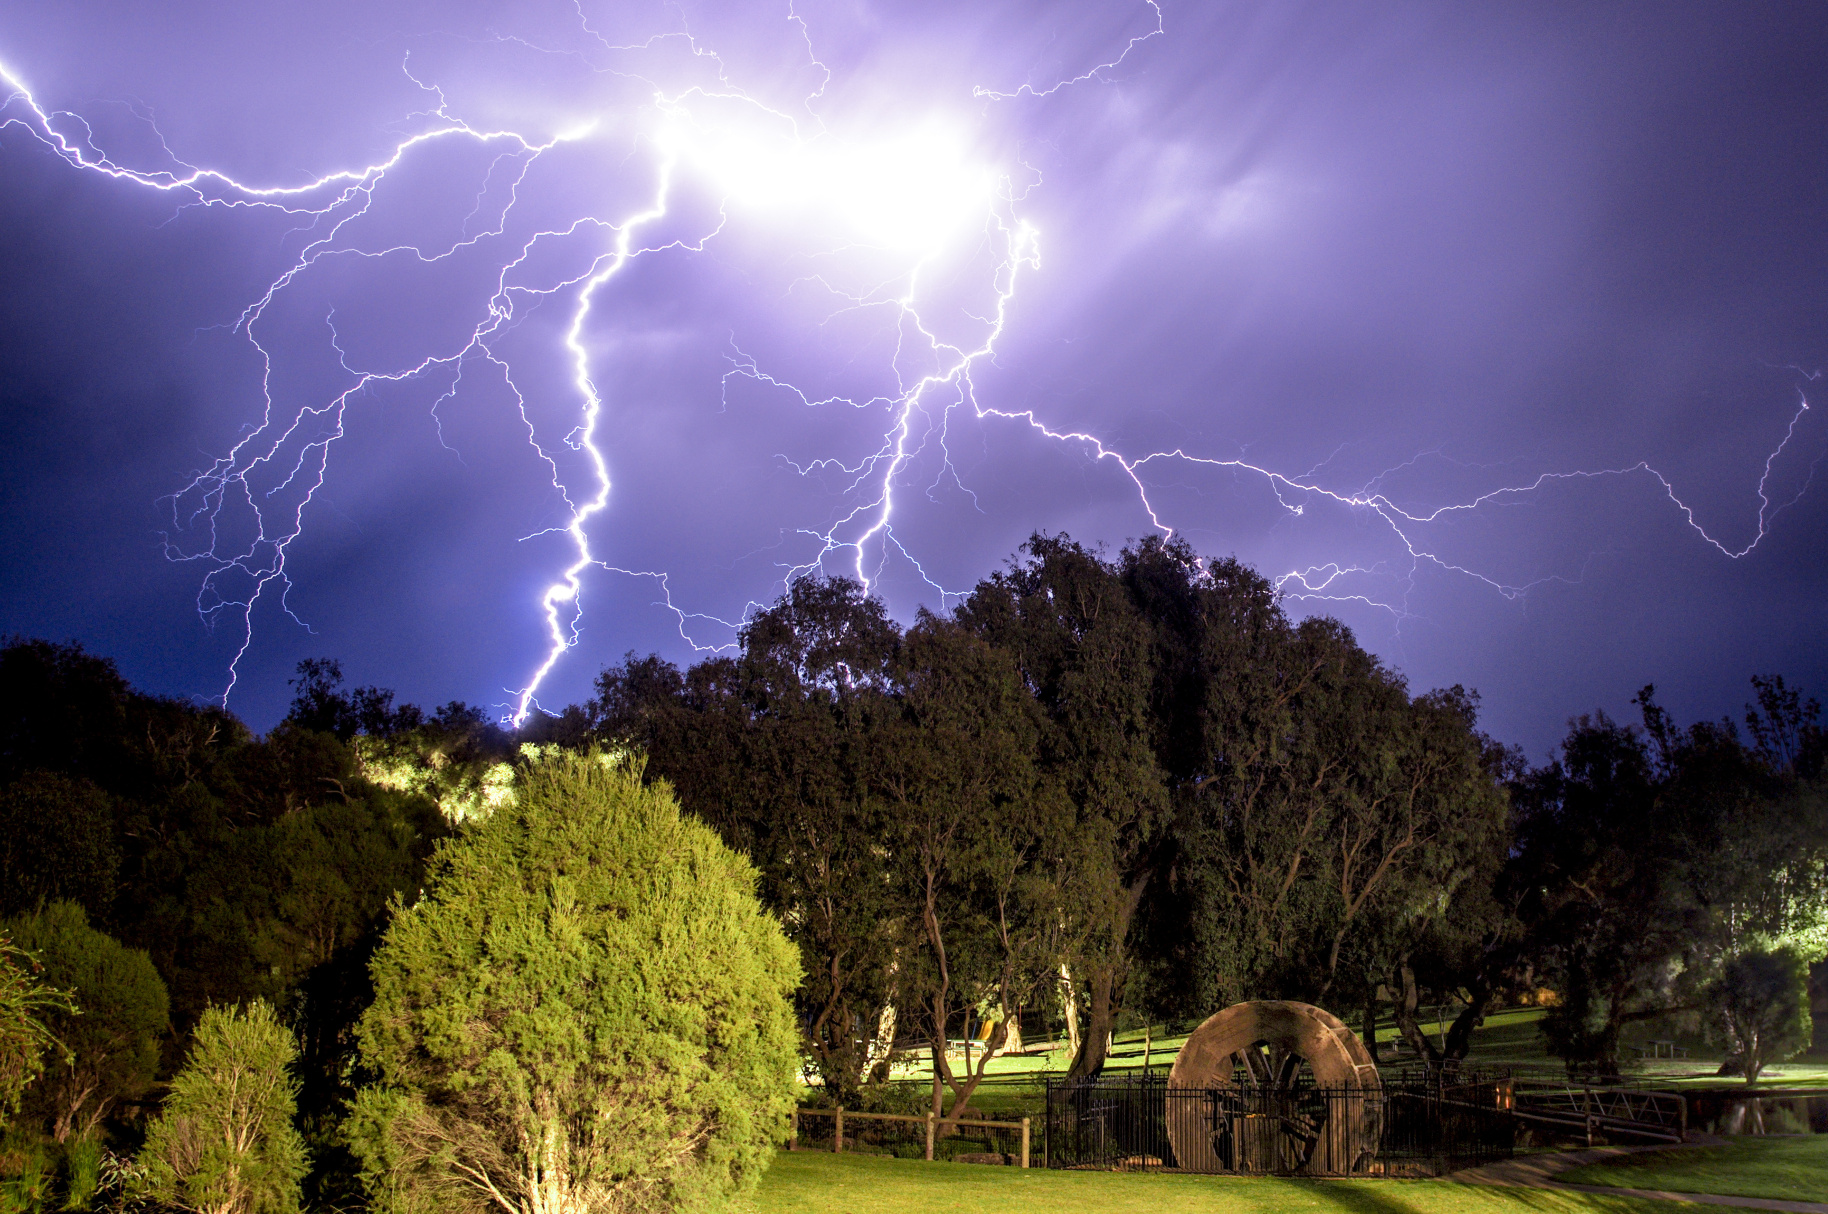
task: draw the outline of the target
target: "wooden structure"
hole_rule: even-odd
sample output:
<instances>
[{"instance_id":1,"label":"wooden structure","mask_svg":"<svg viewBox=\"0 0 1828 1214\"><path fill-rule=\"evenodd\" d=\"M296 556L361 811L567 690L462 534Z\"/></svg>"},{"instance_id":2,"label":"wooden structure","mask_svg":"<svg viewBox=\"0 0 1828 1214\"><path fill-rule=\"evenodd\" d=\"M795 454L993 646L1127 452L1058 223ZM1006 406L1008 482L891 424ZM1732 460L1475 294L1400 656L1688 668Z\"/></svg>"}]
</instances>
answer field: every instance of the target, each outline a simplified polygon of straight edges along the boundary
<instances>
[{"instance_id":1,"label":"wooden structure","mask_svg":"<svg viewBox=\"0 0 1828 1214\"><path fill-rule=\"evenodd\" d=\"M1340 1020L1318 1007L1293 1001L1252 1001L1231 1006L1207 1019L1191 1034L1177 1056L1166 1083L1170 1102L1177 1091L1206 1093L1195 1114L1168 1117L1167 1130L1177 1163L1183 1170L1273 1173L1353 1174L1366 1167L1378 1150L1385 1108L1378 1068L1358 1036ZM1323 1090L1330 1098L1314 1099Z\"/></svg>"}]
</instances>

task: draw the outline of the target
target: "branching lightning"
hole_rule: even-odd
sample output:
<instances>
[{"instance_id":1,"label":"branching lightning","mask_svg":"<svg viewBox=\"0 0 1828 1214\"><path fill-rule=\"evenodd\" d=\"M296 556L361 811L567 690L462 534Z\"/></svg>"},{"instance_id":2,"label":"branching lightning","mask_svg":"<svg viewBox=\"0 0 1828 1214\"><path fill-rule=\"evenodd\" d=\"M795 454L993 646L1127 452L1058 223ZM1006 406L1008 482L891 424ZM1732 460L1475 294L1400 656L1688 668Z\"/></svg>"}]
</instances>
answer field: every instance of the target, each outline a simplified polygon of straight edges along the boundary
<instances>
[{"instance_id":1,"label":"branching lightning","mask_svg":"<svg viewBox=\"0 0 1828 1214\"><path fill-rule=\"evenodd\" d=\"M1178 466L1257 478L1289 516L1328 505L1379 519L1407 555L1408 569L1391 570L1344 560L1281 572L1276 582L1288 598L1369 605L1406 616L1408 595L1376 595L1357 584L1371 574L1409 585L1423 565L1474 580L1506 598L1520 598L1545 579L1517 584L1442 555L1423 533L1430 524L1503 505L1572 481L1645 481L1669 501L1699 538L1730 560L1746 557L1766 538L1773 520L1809 488L1774 503L1772 473L1811 408L1804 394L1758 480L1756 534L1737 547L1707 530L1667 476L1647 464L1545 473L1425 510L1401 505L1373 480L1354 489L1326 485L1317 468L1292 476L1258 463L1175 448L1130 455L1090 432L1058 428L1037 412L983 400L975 374L995 357L1023 281L1040 269L1040 232L1019 212L1038 178L977 165L940 131L901 132L869 146L844 146L816 116L833 74L815 55L813 33L790 2L783 18L797 28L818 84L801 106L810 123L759 102L731 81L720 57L688 31L663 33L638 46L611 46L578 7L579 28L607 51L637 51L676 38L715 69L716 86L652 84L643 120L615 146L634 172L649 173L642 200L615 214L581 213L558 225L518 219L535 166L561 149L606 140L600 115L545 137L472 125L455 113L439 87L412 78L436 103L384 159L289 186L261 186L178 160L168 169L132 168L101 152L80 116L44 108L17 75L0 67L7 87L0 128L27 131L73 168L176 197L180 206L274 211L296 219L297 254L233 321L264 367L258 419L226 453L171 495L167 556L204 567L196 608L209 625L232 620L240 633L223 692L225 704L254 638L254 610L269 595L289 614L287 556L324 481L352 399L384 385L416 380L442 385L432 416L480 374L505 387L566 511L563 522L534 534L564 534L572 555L537 600L545 651L507 712L516 725L538 708L537 692L579 638L587 575L593 568L654 582L684 641L701 650L720 646L695 639L701 621L728 633L755 605L732 620L676 605L667 571L617 568L594 554L590 531L612 507L612 459L598 436L603 407L587 340L604 290L636 260L664 252L701 253L725 231L733 204L835 215L859 246L899 255L906 270L878 290L858 294L821 281L843 311L872 310L889 317L896 338L889 364L895 390L868 398L810 394L733 345L723 391L740 380L809 409L846 408L885 418L879 442L859 452L782 463L799 475L834 481L837 507L822 523L794 526L805 550L780 564L783 581L829 565L875 585L891 561L904 561L944 604L954 596L895 533L899 496L950 484L971 495L947 444L957 420L1075 448L1127 481L1146 524L1166 536L1176 531L1155 503L1155 470ZM273 390L275 304L315 270L345 259L430 263L474 255L491 267L492 291L471 302L479 319L467 332L400 365L365 367L347 355L334 312L320 318L348 385L324 400L287 406ZM454 143L489 153L471 219L482 229L444 242L366 244L356 222L374 214L391 174ZM569 483L499 342L538 302L558 299L570 308L558 358L575 399L577 424L560 441L584 460L585 484ZM962 339L923 316L926 275L961 244L976 246L989 308ZM1043 100L1069 87L1101 82L1166 28L1159 2L1142 0L1154 20L1107 61L1050 84L974 90L981 105ZM716 218L682 234L673 204L683 176L714 184ZM577 246L585 249L562 274L534 270L535 260ZM234 520L251 520L251 535L235 535ZM484 203L499 180L506 200Z\"/></svg>"}]
</instances>

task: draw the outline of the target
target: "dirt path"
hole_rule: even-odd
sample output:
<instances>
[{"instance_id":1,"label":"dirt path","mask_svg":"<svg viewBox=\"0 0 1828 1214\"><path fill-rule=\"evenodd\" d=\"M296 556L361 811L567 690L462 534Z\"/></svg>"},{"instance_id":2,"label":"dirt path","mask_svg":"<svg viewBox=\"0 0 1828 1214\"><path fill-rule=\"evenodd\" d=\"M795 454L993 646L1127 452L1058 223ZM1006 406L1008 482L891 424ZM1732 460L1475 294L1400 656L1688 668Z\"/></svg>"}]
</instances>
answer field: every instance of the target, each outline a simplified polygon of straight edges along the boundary
<instances>
[{"instance_id":1,"label":"dirt path","mask_svg":"<svg viewBox=\"0 0 1828 1214\"><path fill-rule=\"evenodd\" d=\"M1613 1157L1643 1151L1673 1149L1668 1147L1606 1147L1571 1152L1549 1153L1520 1157L1453 1173L1448 1179L1466 1183L1514 1187L1530 1187L1618 1196L1661 1199L1796 1214L1828 1214L1828 1203L1574 1184L1554 1180L1557 1173ZM1696 1146L1715 1144L1692 1143Z\"/></svg>"}]
</instances>

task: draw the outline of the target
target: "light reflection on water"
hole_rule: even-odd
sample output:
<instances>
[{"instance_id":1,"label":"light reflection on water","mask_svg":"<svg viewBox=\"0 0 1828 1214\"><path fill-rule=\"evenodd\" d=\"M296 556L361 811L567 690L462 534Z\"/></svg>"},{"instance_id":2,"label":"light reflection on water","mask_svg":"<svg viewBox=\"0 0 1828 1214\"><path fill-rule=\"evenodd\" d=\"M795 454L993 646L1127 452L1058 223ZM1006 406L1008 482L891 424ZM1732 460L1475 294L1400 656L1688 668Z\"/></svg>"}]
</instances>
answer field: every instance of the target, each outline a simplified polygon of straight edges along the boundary
<instances>
[{"instance_id":1,"label":"light reflection on water","mask_svg":"<svg viewBox=\"0 0 1828 1214\"><path fill-rule=\"evenodd\" d=\"M1702 1092L1688 1095L1690 1128L1723 1135L1828 1133L1828 1093L1811 1095L1751 1097L1719 1092Z\"/></svg>"}]
</instances>

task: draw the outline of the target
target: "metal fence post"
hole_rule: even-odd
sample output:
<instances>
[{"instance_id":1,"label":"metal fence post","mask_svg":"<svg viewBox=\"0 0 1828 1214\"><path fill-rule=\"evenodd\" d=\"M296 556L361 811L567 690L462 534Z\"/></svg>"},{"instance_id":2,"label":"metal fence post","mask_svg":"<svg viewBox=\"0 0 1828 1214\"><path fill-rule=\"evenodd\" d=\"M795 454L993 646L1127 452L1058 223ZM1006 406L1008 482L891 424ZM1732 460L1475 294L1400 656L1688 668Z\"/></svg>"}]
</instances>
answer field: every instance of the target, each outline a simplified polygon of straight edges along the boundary
<instances>
[{"instance_id":1,"label":"metal fence post","mask_svg":"<svg viewBox=\"0 0 1828 1214\"><path fill-rule=\"evenodd\" d=\"M1024 1116L1021 1123L1021 1134L1020 1167L1026 1170L1029 1166L1030 1155L1031 1118Z\"/></svg>"},{"instance_id":2,"label":"metal fence post","mask_svg":"<svg viewBox=\"0 0 1828 1214\"><path fill-rule=\"evenodd\" d=\"M844 1111L842 1106L837 1106L835 1114L834 1153L841 1153L844 1123Z\"/></svg>"}]
</instances>

